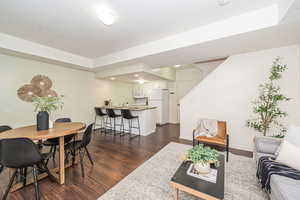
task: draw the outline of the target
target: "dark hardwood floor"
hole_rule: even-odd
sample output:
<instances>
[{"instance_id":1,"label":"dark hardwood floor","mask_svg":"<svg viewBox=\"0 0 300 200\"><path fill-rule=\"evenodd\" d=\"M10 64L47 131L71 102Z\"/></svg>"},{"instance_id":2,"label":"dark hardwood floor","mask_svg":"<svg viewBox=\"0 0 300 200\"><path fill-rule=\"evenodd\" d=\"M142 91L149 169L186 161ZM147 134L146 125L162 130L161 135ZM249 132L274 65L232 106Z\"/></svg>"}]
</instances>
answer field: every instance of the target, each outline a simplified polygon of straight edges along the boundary
<instances>
[{"instance_id":1,"label":"dark hardwood floor","mask_svg":"<svg viewBox=\"0 0 300 200\"><path fill-rule=\"evenodd\" d=\"M130 140L127 136L122 137L109 135L105 135L99 131L95 132L92 143L88 146L94 162L94 166L92 166L87 158L85 160L85 178L81 177L80 165L78 164L70 168L66 169L66 182L63 186L56 183L52 183L48 178L39 181L40 189L42 195L42 199L47 200L58 200L62 199L67 200L77 200L88 199L95 200L148 159L170 142L177 142L187 144L192 144L191 142L179 139L179 125L171 124L158 127L156 132L146 137L141 136ZM32 184L20 190L9 194L10 200L22 199L29 200L34 199L34 188ZM1 197L8 182L8 170L5 170L0 176L0 185ZM252 157L251 153L232 149L230 150L234 153ZM50 160L50 166L52 163Z\"/></svg>"}]
</instances>

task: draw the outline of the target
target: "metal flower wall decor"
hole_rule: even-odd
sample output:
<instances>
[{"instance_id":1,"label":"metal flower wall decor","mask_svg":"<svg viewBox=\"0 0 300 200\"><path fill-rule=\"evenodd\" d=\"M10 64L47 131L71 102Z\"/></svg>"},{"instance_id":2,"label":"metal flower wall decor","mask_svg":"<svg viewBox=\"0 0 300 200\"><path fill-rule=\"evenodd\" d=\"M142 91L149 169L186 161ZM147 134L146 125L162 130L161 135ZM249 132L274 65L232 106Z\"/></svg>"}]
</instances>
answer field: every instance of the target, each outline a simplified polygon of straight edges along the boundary
<instances>
[{"instance_id":1,"label":"metal flower wall decor","mask_svg":"<svg viewBox=\"0 0 300 200\"><path fill-rule=\"evenodd\" d=\"M17 92L18 97L22 100L28 102L32 102L32 98L35 96L44 97L58 97L57 92L51 89L52 85L52 82L50 78L44 75L37 75L33 77L30 84L26 84L20 87Z\"/></svg>"}]
</instances>

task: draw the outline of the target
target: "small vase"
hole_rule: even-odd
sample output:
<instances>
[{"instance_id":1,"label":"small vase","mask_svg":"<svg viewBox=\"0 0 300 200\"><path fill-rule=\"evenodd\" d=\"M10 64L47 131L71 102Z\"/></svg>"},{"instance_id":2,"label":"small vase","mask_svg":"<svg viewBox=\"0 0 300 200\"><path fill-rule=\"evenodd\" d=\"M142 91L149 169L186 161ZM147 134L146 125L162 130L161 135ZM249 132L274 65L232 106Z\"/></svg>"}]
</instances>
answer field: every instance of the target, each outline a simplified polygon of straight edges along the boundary
<instances>
[{"instance_id":1,"label":"small vase","mask_svg":"<svg viewBox=\"0 0 300 200\"><path fill-rule=\"evenodd\" d=\"M49 127L50 129L54 127L53 126L54 122L50 119L49 120Z\"/></svg>"},{"instance_id":2,"label":"small vase","mask_svg":"<svg viewBox=\"0 0 300 200\"><path fill-rule=\"evenodd\" d=\"M39 131L44 130L48 130L49 128L49 116L48 112L44 111L40 112L38 112L37 117L37 130Z\"/></svg>"},{"instance_id":3,"label":"small vase","mask_svg":"<svg viewBox=\"0 0 300 200\"><path fill-rule=\"evenodd\" d=\"M197 172L201 174L206 174L210 173L211 169L210 167L210 163L206 163L204 164L200 163L196 163L195 165L194 163L194 167Z\"/></svg>"}]
</instances>

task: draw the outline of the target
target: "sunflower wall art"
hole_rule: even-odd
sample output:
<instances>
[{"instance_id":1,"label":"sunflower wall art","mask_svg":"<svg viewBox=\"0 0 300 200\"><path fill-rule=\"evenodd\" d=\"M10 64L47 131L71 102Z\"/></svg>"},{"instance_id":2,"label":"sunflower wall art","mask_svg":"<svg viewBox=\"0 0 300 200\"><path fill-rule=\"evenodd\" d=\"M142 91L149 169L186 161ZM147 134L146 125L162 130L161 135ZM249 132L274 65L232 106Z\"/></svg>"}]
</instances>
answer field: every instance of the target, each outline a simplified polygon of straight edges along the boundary
<instances>
[{"instance_id":1,"label":"sunflower wall art","mask_svg":"<svg viewBox=\"0 0 300 200\"><path fill-rule=\"evenodd\" d=\"M44 75L37 75L33 77L30 83L31 84L26 84L22 86L17 90L17 94L20 99L27 102L32 102L32 98L35 96L44 97L54 97L58 96L56 92L52 89L52 82L50 78Z\"/></svg>"}]
</instances>

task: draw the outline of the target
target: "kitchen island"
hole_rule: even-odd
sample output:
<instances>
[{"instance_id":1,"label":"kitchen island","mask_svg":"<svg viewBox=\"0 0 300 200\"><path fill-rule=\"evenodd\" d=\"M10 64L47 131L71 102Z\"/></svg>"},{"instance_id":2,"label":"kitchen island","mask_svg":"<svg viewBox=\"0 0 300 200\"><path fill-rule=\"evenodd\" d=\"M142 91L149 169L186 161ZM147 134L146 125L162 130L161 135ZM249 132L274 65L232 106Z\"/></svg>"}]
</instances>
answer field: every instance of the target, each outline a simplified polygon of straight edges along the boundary
<instances>
[{"instance_id":1,"label":"kitchen island","mask_svg":"<svg viewBox=\"0 0 300 200\"><path fill-rule=\"evenodd\" d=\"M116 114L121 114L121 110L127 109L130 110L133 116L137 116L139 117L140 125L140 133L142 136L146 136L150 134L155 132L157 120L157 113L156 107L150 106L102 106L98 108L101 108L103 112L106 112L106 109L113 109ZM123 118L125 129L128 130L129 128L129 124L128 120L124 119ZM138 135L139 134L139 130L134 128L131 130L132 134ZM132 124L133 127L138 127L138 121L135 119L133 119ZM117 121L116 119L116 124L121 124L121 119L120 117ZM118 126L116 127L117 131L120 131L120 127ZM112 122L113 124L113 119Z\"/></svg>"}]
</instances>

